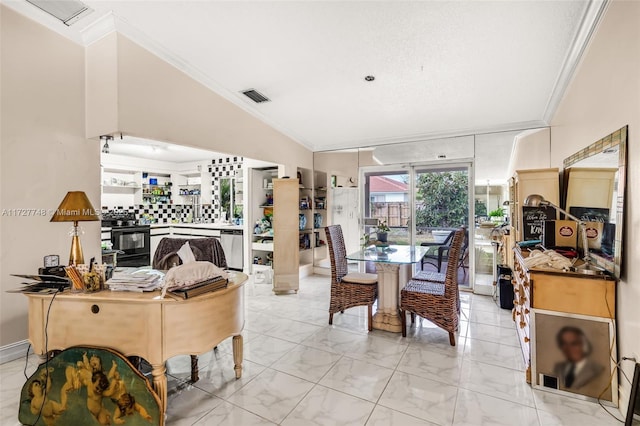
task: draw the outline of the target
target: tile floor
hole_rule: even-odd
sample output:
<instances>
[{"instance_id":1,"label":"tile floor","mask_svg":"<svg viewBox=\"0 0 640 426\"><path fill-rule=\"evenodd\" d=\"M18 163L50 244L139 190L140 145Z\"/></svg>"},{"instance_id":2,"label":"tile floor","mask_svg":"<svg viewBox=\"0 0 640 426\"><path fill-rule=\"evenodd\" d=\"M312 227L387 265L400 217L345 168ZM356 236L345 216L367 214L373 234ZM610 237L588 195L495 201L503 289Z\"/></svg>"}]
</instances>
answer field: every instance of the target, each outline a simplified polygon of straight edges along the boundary
<instances>
[{"instance_id":1,"label":"tile floor","mask_svg":"<svg viewBox=\"0 0 640 426\"><path fill-rule=\"evenodd\" d=\"M410 330L407 339L395 334L377 331L366 333L366 308L355 308L334 316L334 326L328 326L329 277L316 276L303 279L298 295L274 296L268 285L247 283L246 290L245 360L242 380L234 380L230 340L223 342L218 349L200 356L200 381L194 385L189 384L189 359L186 355L169 361L169 405L166 424L170 426L187 425L227 425L240 426L263 425L399 425L525 425L602 426L619 424L595 404L533 390L525 383L522 358L509 312L499 309L490 297L462 293L463 314L457 347L450 347L447 334L424 320ZM25 379L23 375L24 359L0 365L0 425L18 425L17 412L19 391ZM30 357L29 373L34 369L37 357Z\"/></svg>"}]
</instances>

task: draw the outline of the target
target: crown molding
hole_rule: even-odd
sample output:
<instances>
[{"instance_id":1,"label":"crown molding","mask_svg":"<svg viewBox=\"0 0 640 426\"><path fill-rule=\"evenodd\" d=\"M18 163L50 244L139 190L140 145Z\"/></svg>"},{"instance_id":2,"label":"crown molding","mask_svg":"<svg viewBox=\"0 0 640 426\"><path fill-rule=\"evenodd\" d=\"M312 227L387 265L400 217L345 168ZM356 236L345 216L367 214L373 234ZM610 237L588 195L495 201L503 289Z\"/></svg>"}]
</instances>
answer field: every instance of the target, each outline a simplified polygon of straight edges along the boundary
<instances>
[{"instance_id":1,"label":"crown molding","mask_svg":"<svg viewBox=\"0 0 640 426\"><path fill-rule=\"evenodd\" d=\"M117 20L114 14L110 10L109 12L99 17L79 31L84 47L88 46L101 39L107 35L117 30Z\"/></svg>"},{"instance_id":2,"label":"crown molding","mask_svg":"<svg viewBox=\"0 0 640 426\"><path fill-rule=\"evenodd\" d=\"M549 127L546 122L539 120L529 121L509 123L480 128L471 128L454 130L450 130L439 132L433 132L396 137L367 139L356 141L347 141L329 146L320 147L316 146L314 152L322 152L326 151L373 147L387 145L403 143L427 141L435 139L461 137L493 133L497 133L528 130Z\"/></svg>"},{"instance_id":3,"label":"crown molding","mask_svg":"<svg viewBox=\"0 0 640 426\"><path fill-rule=\"evenodd\" d=\"M543 118L543 122L550 123L566 92L571 82L587 48L609 4L609 0L590 0L586 9L575 37L564 61L563 65L557 78L544 111Z\"/></svg>"}]
</instances>

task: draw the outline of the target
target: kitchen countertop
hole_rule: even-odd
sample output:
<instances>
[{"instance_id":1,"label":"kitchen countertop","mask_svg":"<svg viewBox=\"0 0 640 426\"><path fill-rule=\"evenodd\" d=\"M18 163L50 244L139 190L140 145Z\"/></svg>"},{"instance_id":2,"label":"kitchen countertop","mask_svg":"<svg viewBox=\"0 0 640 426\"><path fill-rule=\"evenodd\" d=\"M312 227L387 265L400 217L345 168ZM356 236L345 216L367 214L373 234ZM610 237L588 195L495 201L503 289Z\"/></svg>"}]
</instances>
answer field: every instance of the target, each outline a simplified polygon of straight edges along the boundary
<instances>
[{"instance_id":1,"label":"kitchen countertop","mask_svg":"<svg viewBox=\"0 0 640 426\"><path fill-rule=\"evenodd\" d=\"M166 228L170 227L177 228L199 228L204 229L227 230L238 230L243 231L244 227L241 225L229 225L225 224L205 223L156 223L154 224L150 224L150 229L161 228ZM101 232L110 232L112 229L112 227L101 227Z\"/></svg>"},{"instance_id":2,"label":"kitchen countertop","mask_svg":"<svg viewBox=\"0 0 640 426\"><path fill-rule=\"evenodd\" d=\"M245 228L241 225L234 225L210 223L157 223L150 225L151 229L158 228L174 227L175 228L198 228L207 229L230 230L242 230Z\"/></svg>"}]
</instances>

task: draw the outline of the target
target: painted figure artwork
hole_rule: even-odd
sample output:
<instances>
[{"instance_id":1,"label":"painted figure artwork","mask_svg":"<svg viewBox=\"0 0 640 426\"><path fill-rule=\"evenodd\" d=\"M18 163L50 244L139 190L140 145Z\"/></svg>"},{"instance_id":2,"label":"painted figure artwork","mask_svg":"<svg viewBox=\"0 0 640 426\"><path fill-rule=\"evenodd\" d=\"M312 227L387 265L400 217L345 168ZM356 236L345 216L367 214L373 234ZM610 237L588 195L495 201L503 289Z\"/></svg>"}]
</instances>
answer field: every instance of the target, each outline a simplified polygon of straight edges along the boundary
<instances>
[{"instance_id":1,"label":"painted figure artwork","mask_svg":"<svg viewBox=\"0 0 640 426\"><path fill-rule=\"evenodd\" d=\"M61 352L39 367L23 386L19 414L21 424L50 426L75 425L101 425L124 424L133 426L140 425L162 425L164 420L161 412L159 399L150 386L149 382L121 355L111 350L87 347L73 347Z\"/></svg>"},{"instance_id":2,"label":"painted figure artwork","mask_svg":"<svg viewBox=\"0 0 640 426\"><path fill-rule=\"evenodd\" d=\"M613 397L609 383L612 378L611 365L611 358L615 356L611 343L611 322L605 319L575 315L570 317L547 311L537 310L535 314L535 344L536 356L535 361L536 385L543 387L605 400L612 401Z\"/></svg>"}]
</instances>

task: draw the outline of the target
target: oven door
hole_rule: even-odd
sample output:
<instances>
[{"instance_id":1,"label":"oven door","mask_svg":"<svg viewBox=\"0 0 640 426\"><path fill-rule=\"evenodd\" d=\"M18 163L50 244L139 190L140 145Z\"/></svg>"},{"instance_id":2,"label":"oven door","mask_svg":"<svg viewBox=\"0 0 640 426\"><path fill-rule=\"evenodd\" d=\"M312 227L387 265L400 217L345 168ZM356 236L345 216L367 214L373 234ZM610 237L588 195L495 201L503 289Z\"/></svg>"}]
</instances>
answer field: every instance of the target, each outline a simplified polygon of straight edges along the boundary
<instances>
[{"instance_id":1,"label":"oven door","mask_svg":"<svg viewBox=\"0 0 640 426\"><path fill-rule=\"evenodd\" d=\"M124 229L112 228L112 237L113 249L119 250L123 251L125 255L149 255L150 251L150 228L128 228Z\"/></svg>"}]
</instances>

